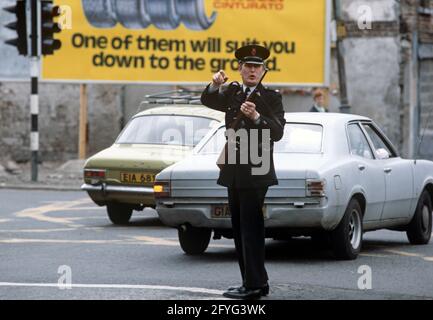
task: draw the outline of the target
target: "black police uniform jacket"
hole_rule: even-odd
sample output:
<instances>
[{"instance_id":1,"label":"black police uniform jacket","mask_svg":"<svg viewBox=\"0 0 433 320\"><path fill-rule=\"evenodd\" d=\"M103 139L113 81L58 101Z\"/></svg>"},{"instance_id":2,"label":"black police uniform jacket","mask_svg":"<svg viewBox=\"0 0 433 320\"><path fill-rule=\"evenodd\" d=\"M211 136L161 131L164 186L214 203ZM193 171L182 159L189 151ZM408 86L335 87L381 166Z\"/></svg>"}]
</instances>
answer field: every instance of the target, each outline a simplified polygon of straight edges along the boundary
<instances>
[{"instance_id":1,"label":"black police uniform jacket","mask_svg":"<svg viewBox=\"0 0 433 320\"><path fill-rule=\"evenodd\" d=\"M259 167L263 164L256 165L251 163L250 157L248 155L248 164L240 164L239 160L234 164L225 164L220 173L217 183L221 186L243 188L255 188L266 187L279 184L275 172L273 158L273 143L283 138L285 121L281 94L273 90L268 89L259 84L257 88L258 93L250 100L256 104L256 110L260 115L260 121L256 125L253 120L243 117L242 123L248 134L248 140L250 143L250 129L258 129L259 137L256 151L261 158L262 154L262 129L270 129L270 164L269 169L266 174L260 175L252 175L251 172L252 167ZM226 90L217 90L214 92L209 92L209 84L201 95L201 102L208 107L220 111L225 112L225 119L226 129L230 128L230 124L234 121L246 96L241 87L237 82L232 82Z\"/></svg>"}]
</instances>

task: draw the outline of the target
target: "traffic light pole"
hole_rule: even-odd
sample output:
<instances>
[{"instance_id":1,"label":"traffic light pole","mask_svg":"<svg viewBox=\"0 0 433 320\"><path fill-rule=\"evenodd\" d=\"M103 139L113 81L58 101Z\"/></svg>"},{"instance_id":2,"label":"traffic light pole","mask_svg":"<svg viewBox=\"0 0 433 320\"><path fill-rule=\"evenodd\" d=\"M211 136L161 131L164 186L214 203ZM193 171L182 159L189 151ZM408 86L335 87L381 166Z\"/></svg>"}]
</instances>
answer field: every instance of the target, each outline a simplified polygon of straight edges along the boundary
<instances>
[{"instance_id":1,"label":"traffic light pole","mask_svg":"<svg viewBox=\"0 0 433 320\"><path fill-rule=\"evenodd\" d=\"M31 152L31 181L38 181L38 162L39 140L38 124L39 104L38 88L39 70L38 34L38 4L39 0L30 0L31 11L31 54L30 61L31 89L30 107L31 111L31 134L30 138Z\"/></svg>"},{"instance_id":2,"label":"traffic light pole","mask_svg":"<svg viewBox=\"0 0 433 320\"><path fill-rule=\"evenodd\" d=\"M28 56L28 52L30 52L31 97L30 98L31 124L30 144L31 156L31 181L38 181L38 164L39 142L38 121L39 107L38 82L40 75L40 55L51 55L57 50L61 48L61 41L53 37L54 34L61 32L61 25L52 19L61 16L61 11L59 6L53 6L53 0L16 0L14 6L9 6L2 9L15 14L17 21L8 23L5 27L16 31L17 38L6 40L5 43L17 48L19 55ZM30 49L28 43L28 35L30 35Z\"/></svg>"}]
</instances>

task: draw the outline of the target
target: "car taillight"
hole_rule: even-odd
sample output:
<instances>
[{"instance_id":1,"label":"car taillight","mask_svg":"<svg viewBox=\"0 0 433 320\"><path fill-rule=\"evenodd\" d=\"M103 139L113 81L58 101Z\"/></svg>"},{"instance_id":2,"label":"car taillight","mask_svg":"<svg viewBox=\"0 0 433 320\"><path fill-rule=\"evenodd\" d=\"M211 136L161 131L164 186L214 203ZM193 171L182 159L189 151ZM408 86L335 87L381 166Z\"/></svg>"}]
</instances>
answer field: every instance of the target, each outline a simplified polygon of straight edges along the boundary
<instances>
[{"instance_id":1,"label":"car taillight","mask_svg":"<svg viewBox=\"0 0 433 320\"><path fill-rule=\"evenodd\" d=\"M169 197L170 195L170 182L168 181L156 181L153 186L153 189L155 198Z\"/></svg>"},{"instance_id":2,"label":"car taillight","mask_svg":"<svg viewBox=\"0 0 433 320\"><path fill-rule=\"evenodd\" d=\"M106 170L100 169L85 169L84 172L84 176L85 178L98 179L104 179L106 174Z\"/></svg>"},{"instance_id":3,"label":"car taillight","mask_svg":"<svg viewBox=\"0 0 433 320\"><path fill-rule=\"evenodd\" d=\"M306 196L309 197L324 197L325 195L325 180L313 179L307 179L306 182Z\"/></svg>"}]
</instances>

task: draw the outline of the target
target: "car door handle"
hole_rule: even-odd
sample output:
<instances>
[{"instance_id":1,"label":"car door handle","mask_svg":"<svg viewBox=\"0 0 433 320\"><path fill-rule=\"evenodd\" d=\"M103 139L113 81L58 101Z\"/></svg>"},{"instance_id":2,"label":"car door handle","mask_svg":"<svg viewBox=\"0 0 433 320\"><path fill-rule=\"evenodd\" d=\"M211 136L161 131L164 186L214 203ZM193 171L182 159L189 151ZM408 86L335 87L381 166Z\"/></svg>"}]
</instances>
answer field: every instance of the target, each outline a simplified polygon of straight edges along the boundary
<instances>
[{"instance_id":1,"label":"car door handle","mask_svg":"<svg viewBox=\"0 0 433 320\"><path fill-rule=\"evenodd\" d=\"M361 171L363 171L365 169L365 165L360 165L362 164L358 165L358 169Z\"/></svg>"},{"instance_id":2,"label":"car door handle","mask_svg":"<svg viewBox=\"0 0 433 320\"><path fill-rule=\"evenodd\" d=\"M384 171L385 173L389 173L393 170L390 168L385 168Z\"/></svg>"}]
</instances>

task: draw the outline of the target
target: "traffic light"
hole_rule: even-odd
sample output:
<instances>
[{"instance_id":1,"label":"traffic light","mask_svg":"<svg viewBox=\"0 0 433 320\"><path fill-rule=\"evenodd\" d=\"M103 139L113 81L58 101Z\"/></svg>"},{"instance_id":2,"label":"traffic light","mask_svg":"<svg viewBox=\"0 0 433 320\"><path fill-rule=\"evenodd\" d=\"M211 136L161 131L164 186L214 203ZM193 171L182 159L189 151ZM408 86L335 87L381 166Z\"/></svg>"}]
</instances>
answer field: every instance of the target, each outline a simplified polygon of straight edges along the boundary
<instances>
[{"instance_id":1,"label":"traffic light","mask_svg":"<svg viewBox=\"0 0 433 320\"><path fill-rule=\"evenodd\" d=\"M5 43L16 47L20 55L27 55L28 51L27 40L27 35L26 12L26 0L17 0L16 5L4 8L2 9L8 12L15 14L17 20L4 26L17 32L17 38L4 41Z\"/></svg>"},{"instance_id":2,"label":"traffic light","mask_svg":"<svg viewBox=\"0 0 433 320\"><path fill-rule=\"evenodd\" d=\"M60 16L60 11L58 6L53 6L53 0L41 0L41 53L44 55L53 55L54 51L60 49L61 45L61 41L54 38L54 34L61 32L61 28L59 24L53 20L56 17Z\"/></svg>"}]
</instances>

